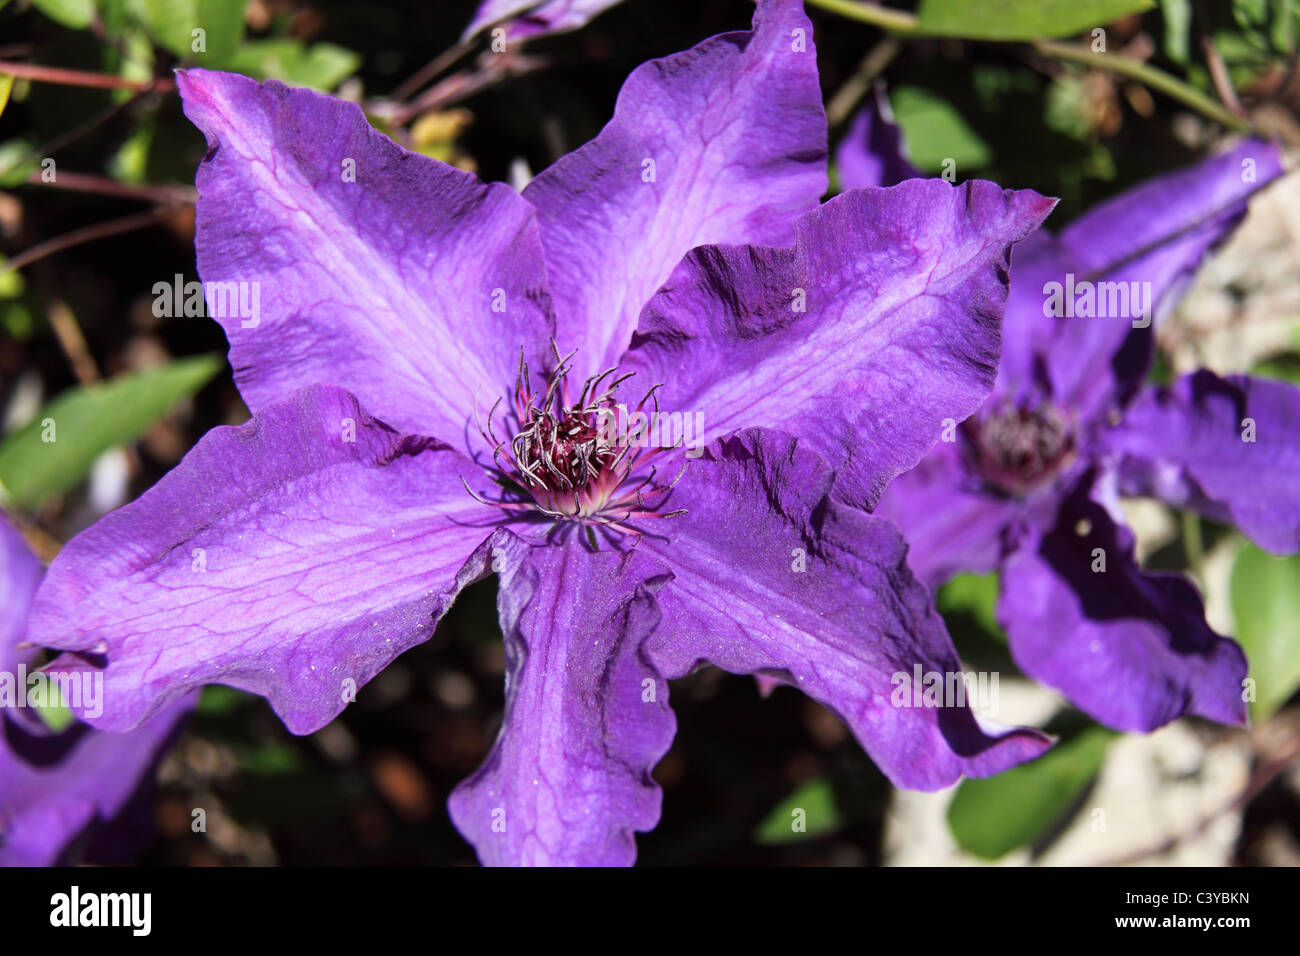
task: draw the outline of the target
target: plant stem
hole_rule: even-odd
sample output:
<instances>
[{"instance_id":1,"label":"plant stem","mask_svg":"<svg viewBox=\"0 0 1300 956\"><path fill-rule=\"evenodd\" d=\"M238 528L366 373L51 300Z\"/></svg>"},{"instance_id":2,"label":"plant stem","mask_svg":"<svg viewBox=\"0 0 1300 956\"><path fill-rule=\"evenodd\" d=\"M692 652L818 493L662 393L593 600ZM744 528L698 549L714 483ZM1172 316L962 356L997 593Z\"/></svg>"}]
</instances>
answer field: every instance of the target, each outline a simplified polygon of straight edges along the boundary
<instances>
[{"instance_id":1,"label":"plant stem","mask_svg":"<svg viewBox=\"0 0 1300 956\"><path fill-rule=\"evenodd\" d=\"M117 198L173 205L193 204L197 198L197 191L192 187L177 185L136 185L124 183L104 177L84 173L58 172L52 181L44 181L40 169L30 173L25 181L27 185L43 186L97 194Z\"/></svg>"},{"instance_id":2,"label":"plant stem","mask_svg":"<svg viewBox=\"0 0 1300 956\"><path fill-rule=\"evenodd\" d=\"M386 98L396 103L403 102L416 94L428 83L452 67L467 53L474 47L471 43L461 42L450 48L432 60L392 91Z\"/></svg>"},{"instance_id":3,"label":"plant stem","mask_svg":"<svg viewBox=\"0 0 1300 956\"><path fill-rule=\"evenodd\" d=\"M99 380L99 372L83 333L72 309L61 299L56 297L48 302L46 312L48 320L57 340L81 385L89 385Z\"/></svg>"},{"instance_id":4,"label":"plant stem","mask_svg":"<svg viewBox=\"0 0 1300 956\"><path fill-rule=\"evenodd\" d=\"M162 92L174 90L175 84L173 80L160 78L138 81L112 75L7 61L1 61L0 72L33 81L102 89L125 89L138 91L149 89Z\"/></svg>"},{"instance_id":5,"label":"plant stem","mask_svg":"<svg viewBox=\"0 0 1300 956\"><path fill-rule=\"evenodd\" d=\"M837 127L848 120L860 101L867 95L876 79L901 50L901 42L891 35L880 40L863 59L855 73L844 83L827 104L826 110L830 127Z\"/></svg>"},{"instance_id":6,"label":"plant stem","mask_svg":"<svg viewBox=\"0 0 1300 956\"><path fill-rule=\"evenodd\" d=\"M1111 72L1135 80L1168 96L1234 130L1245 131L1249 125L1208 96L1160 69L1131 58L1113 54L1095 53L1087 46L1040 40L1032 45L1041 54L1062 60Z\"/></svg>"},{"instance_id":7,"label":"plant stem","mask_svg":"<svg viewBox=\"0 0 1300 956\"><path fill-rule=\"evenodd\" d=\"M168 219L176 211L174 206L162 206L153 210L95 224L33 246L6 262L5 270L18 271L44 258L78 245L154 225Z\"/></svg>"},{"instance_id":8,"label":"plant stem","mask_svg":"<svg viewBox=\"0 0 1300 956\"><path fill-rule=\"evenodd\" d=\"M1202 39L1202 44L1212 80L1220 101L1236 116L1245 115L1231 81L1227 66L1219 52L1211 35L1207 34Z\"/></svg>"},{"instance_id":9,"label":"plant stem","mask_svg":"<svg viewBox=\"0 0 1300 956\"><path fill-rule=\"evenodd\" d=\"M75 127L38 146L30 152L24 161L48 157L98 128L132 107L146 97L151 92L152 86L137 92L127 99L112 105Z\"/></svg>"},{"instance_id":10,"label":"plant stem","mask_svg":"<svg viewBox=\"0 0 1300 956\"><path fill-rule=\"evenodd\" d=\"M1043 39L1032 42L1033 48L1042 55L1114 73L1139 82L1168 96L1234 130L1243 131L1250 127L1247 123L1210 97L1166 72L1135 59L1114 54L1094 53L1089 46L1065 43ZM806 0L809 4L843 16L876 26L896 35L914 37L927 36L916 17L909 13L854 0Z\"/></svg>"},{"instance_id":11,"label":"plant stem","mask_svg":"<svg viewBox=\"0 0 1300 956\"><path fill-rule=\"evenodd\" d=\"M921 32L915 16L907 12L884 8L873 3L856 2L856 0L806 0L809 4L849 18L877 26L890 32L903 35L916 35Z\"/></svg>"},{"instance_id":12,"label":"plant stem","mask_svg":"<svg viewBox=\"0 0 1300 956\"><path fill-rule=\"evenodd\" d=\"M1202 586L1204 585L1202 572L1204 560L1204 547L1199 516L1189 511L1182 511L1181 516L1181 527L1184 549L1188 562L1190 570Z\"/></svg>"}]
</instances>

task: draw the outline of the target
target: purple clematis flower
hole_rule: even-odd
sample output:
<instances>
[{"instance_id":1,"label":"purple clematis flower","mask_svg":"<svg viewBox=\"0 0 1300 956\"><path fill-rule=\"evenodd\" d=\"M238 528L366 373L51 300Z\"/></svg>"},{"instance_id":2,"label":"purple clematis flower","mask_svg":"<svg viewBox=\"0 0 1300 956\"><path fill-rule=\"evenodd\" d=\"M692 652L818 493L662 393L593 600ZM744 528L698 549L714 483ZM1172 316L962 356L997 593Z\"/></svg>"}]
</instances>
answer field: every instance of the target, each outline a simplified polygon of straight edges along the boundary
<instances>
[{"instance_id":1,"label":"purple clematis flower","mask_svg":"<svg viewBox=\"0 0 1300 956\"><path fill-rule=\"evenodd\" d=\"M1286 384L1198 371L1163 389L1142 384L1153 355L1153 320L1168 312L1200 260L1243 216L1249 195L1281 173L1278 151L1269 145L1249 140L1234 150L1142 185L1099 206L1055 236L1042 231L1015 248L997 386L983 408L947 436L916 469L894 480L879 507L909 538L909 562L923 580L936 587L958 572L1002 572L999 614L1015 663L1101 722L1120 730L1151 730L1187 713L1238 725L1247 719L1242 687L1247 665L1239 645L1209 628L1197 589L1181 575L1144 573L1134 561L1134 542L1117 505L1120 495L1148 495L1235 524L1260 545L1279 554L1300 550L1300 391ZM871 107L842 143L836 155L846 186L886 183L907 175L886 118ZM1129 298L1128 310L1111 308L1122 293Z\"/></svg>"},{"instance_id":2,"label":"purple clematis flower","mask_svg":"<svg viewBox=\"0 0 1300 956\"><path fill-rule=\"evenodd\" d=\"M491 27L500 26L505 28L507 40L524 40L540 36L577 30L603 11L617 4L622 0L486 0L479 7L464 35L468 39Z\"/></svg>"},{"instance_id":3,"label":"purple clematis flower","mask_svg":"<svg viewBox=\"0 0 1300 956\"><path fill-rule=\"evenodd\" d=\"M539 175L521 195L396 146L345 101L232 75L188 70L179 79L187 113L206 134L210 149L198 173L197 256L213 314L222 316L238 386L255 415L245 427L214 429L152 490L75 538L55 560L35 604L33 629L42 643L76 653L105 647L110 729L130 728L197 686L216 681L264 695L294 733L320 729L393 657L428 638L459 590L495 570L507 653L506 712L487 762L450 797L451 816L485 863L632 863L635 836L657 822L661 796L650 775L675 733L666 682L708 662L735 673L778 675L839 714L892 782L929 790L1026 761L1049 745L1038 731L983 728L967 707L894 708L892 674L961 670L927 590L908 572L898 530L868 513L892 476L914 465L939 437L943 421L978 409L994 381L1009 248L1045 218L1052 201L978 181L955 187L938 180L850 192L826 204L826 133L810 25L797 0L763 0L751 31L727 34L633 72L600 136ZM260 315L227 308L240 283L257 284Z\"/></svg>"},{"instance_id":4,"label":"purple clematis flower","mask_svg":"<svg viewBox=\"0 0 1300 956\"><path fill-rule=\"evenodd\" d=\"M27 692L26 669L35 667L32 653L20 649L30 603L41 579L42 567L17 531L0 516L0 628L0 749L0 866L46 866L68 859L70 855L98 862L116 862L133 849L142 830L148 827L147 805L141 800L158 759L173 741L194 702L187 699L171 705L140 729L126 734L101 733L79 723L58 734L47 731L37 719L15 706L10 696ZM143 825L137 818L144 811Z\"/></svg>"}]
</instances>

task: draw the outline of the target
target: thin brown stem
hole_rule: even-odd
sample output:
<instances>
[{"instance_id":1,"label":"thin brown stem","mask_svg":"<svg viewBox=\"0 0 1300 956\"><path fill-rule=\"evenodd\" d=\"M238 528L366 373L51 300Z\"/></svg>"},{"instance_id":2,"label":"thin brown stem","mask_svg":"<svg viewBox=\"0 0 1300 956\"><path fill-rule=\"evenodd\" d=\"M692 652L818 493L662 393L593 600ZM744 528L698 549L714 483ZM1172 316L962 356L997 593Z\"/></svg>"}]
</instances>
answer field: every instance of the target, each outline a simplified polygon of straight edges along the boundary
<instances>
[{"instance_id":1,"label":"thin brown stem","mask_svg":"<svg viewBox=\"0 0 1300 956\"><path fill-rule=\"evenodd\" d=\"M99 380L99 371L75 315L70 308L62 299L55 298L49 301L46 312L50 325L78 380L83 385L91 384Z\"/></svg>"},{"instance_id":2,"label":"thin brown stem","mask_svg":"<svg viewBox=\"0 0 1300 956\"><path fill-rule=\"evenodd\" d=\"M1093 52L1088 45L1042 40L1031 41L1033 48L1043 55L1114 73L1144 84L1173 98L1232 129L1245 130L1248 126L1241 118L1218 102L1181 80L1150 65L1128 57ZM916 37L927 35L917 17L911 13L855 0L808 0L809 4L878 27L899 36Z\"/></svg>"},{"instance_id":3,"label":"thin brown stem","mask_svg":"<svg viewBox=\"0 0 1300 956\"><path fill-rule=\"evenodd\" d=\"M1202 37L1202 45L1211 78L1219 98L1232 113L1238 116L1244 116L1244 111L1229 76L1227 67L1214 42L1213 37L1207 34Z\"/></svg>"},{"instance_id":4,"label":"thin brown stem","mask_svg":"<svg viewBox=\"0 0 1300 956\"><path fill-rule=\"evenodd\" d=\"M33 81L101 89L153 90L168 93L176 88L173 80L160 78L138 81L113 75L8 61L0 61L0 72Z\"/></svg>"},{"instance_id":5,"label":"thin brown stem","mask_svg":"<svg viewBox=\"0 0 1300 956\"><path fill-rule=\"evenodd\" d=\"M7 269L19 270L50 256L82 244L154 225L167 219L177 210L173 204L128 216L95 224L34 245L7 262Z\"/></svg>"},{"instance_id":6,"label":"thin brown stem","mask_svg":"<svg viewBox=\"0 0 1300 956\"><path fill-rule=\"evenodd\" d=\"M458 73L448 77L426 90L421 96L409 103L398 105L390 117L394 125L401 126L420 114L432 110L438 109L467 98L480 90L497 82L507 74L504 67L494 65L472 73Z\"/></svg>"},{"instance_id":7,"label":"thin brown stem","mask_svg":"<svg viewBox=\"0 0 1300 956\"><path fill-rule=\"evenodd\" d=\"M42 178L42 171L33 171L26 179L27 185L38 185L127 199L172 205L193 204L197 199L197 192L193 187L158 185L135 185L122 183L105 177L80 173L58 172L52 180L47 181Z\"/></svg>"},{"instance_id":8,"label":"thin brown stem","mask_svg":"<svg viewBox=\"0 0 1300 956\"><path fill-rule=\"evenodd\" d=\"M155 91L156 87L151 85L137 92L129 98L106 108L77 126L59 135L35 149L33 155L41 157L50 156L98 128L140 101L150 93Z\"/></svg>"},{"instance_id":9,"label":"thin brown stem","mask_svg":"<svg viewBox=\"0 0 1300 956\"><path fill-rule=\"evenodd\" d=\"M867 95L876 79L888 66L901 50L902 44L895 36L887 35L868 52L853 75L843 83L827 104L826 111L830 127L837 127L847 120L862 99Z\"/></svg>"},{"instance_id":10,"label":"thin brown stem","mask_svg":"<svg viewBox=\"0 0 1300 956\"><path fill-rule=\"evenodd\" d=\"M474 47L471 43L461 42L441 53L392 91L387 98L394 102L403 102L413 96L426 84L452 67L467 53Z\"/></svg>"},{"instance_id":11,"label":"thin brown stem","mask_svg":"<svg viewBox=\"0 0 1300 956\"><path fill-rule=\"evenodd\" d=\"M1238 116L1213 99L1188 84L1153 66L1124 55L1094 52L1089 45L1040 40L1031 45L1040 54L1091 68L1103 70L1137 81L1174 99L1231 129L1242 131L1247 130L1247 124Z\"/></svg>"}]
</instances>

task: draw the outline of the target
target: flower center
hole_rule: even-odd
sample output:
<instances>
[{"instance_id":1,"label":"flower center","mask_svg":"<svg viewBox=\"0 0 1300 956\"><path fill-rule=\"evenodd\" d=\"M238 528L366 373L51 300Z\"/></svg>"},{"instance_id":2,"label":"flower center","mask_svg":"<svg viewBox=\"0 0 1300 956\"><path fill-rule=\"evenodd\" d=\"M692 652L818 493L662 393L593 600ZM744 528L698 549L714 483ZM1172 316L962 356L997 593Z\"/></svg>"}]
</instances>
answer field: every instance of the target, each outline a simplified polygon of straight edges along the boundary
<instances>
[{"instance_id":1,"label":"flower center","mask_svg":"<svg viewBox=\"0 0 1300 956\"><path fill-rule=\"evenodd\" d=\"M478 430L492 449L493 467L486 469L503 491L501 500L476 499L506 510L535 512L557 520L578 523L640 537L641 532L629 523L639 519L677 515L682 511L663 512L655 508L676 482L659 483L657 459L681 445L651 447L640 422L654 422L658 407L654 385L632 411L615 400L619 386L634 374L617 375L614 367L587 379L575 397L567 384L573 352L563 356L555 349L555 368L544 376L545 392L534 394L529 369L522 356L511 403L502 416L511 436L507 442L497 438L495 418L505 400L499 398ZM654 404L654 415L641 413L648 402Z\"/></svg>"},{"instance_id":2,"label":"flower center","mask_svg":"<svg viewBox=\"0 0 1300 956\"><path fill-rule=\"evenodd\" d=\"M1024 495L1048 483L1060 473L1075 457L1075 433L1073 425L1053 406L1046 404L1031 408L1008 403L990 413L968 421L962 426L970 439L977 466L987 483L1010 495Z\"/></svg>"}]
</instances>

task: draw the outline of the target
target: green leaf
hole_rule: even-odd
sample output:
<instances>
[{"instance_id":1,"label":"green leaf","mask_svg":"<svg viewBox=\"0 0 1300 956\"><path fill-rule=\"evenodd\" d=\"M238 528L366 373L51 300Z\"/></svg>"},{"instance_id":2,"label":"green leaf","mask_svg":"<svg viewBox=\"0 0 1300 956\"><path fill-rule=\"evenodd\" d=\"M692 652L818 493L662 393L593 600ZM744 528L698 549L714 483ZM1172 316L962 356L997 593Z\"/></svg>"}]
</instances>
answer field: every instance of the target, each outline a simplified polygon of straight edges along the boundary
<instances>
[{"instance_id":1,"label":"green leaf","mask_svg":"<svg viewBox=\"0 0 1300 956\"><path fill-rule=\"evenodd\" d=\"M225 715L235 711L253 699L251 695L228 686L215 684L203 687L197 709L198 714L217 716Z\"/></svg>"},{"instance_id":2,"label":"green leaf","mask_svg":"<svg viewBox=\"0 0 1300 956\"><path fill-rule=\"evenodd\" d=\"M304 762L299 752L291 745L276 741L270 741L249 747L236 747L236 753L242 770L246 773L258 776L279 776L293 773L303 768Z\"/></svg>"},{"instance_id":3,"label":"green leaf","mask_svg":"<svg viewBox=\"0 0 1300 956\"><path fill-rule=\"evenodd\" d=\"M774 808L754 831L754 840L762 845L779 845L797 842L838 830L841 826L841 817L836 804L832 784L825 778L817 778L802 785Z\"/></svg>"},{"instance_id":4,"label":"green leaf","mask_svg":"<svg viewBox=\"0 0 1300 956\"><path fill-rule=\"evenodd\" d=\"M4 74L0 73L0 115L2 115L9 101L16 77L11 74Z\"/></svg>"},{"instance_id":5,"label":"green leaf","mask_svg":"<svg viewBox=\"0 0 1300 956\"><path fill-rule=\"evenodd\" d=\"M65 26L74 29L83 29L89 26L93 20L94 12L94 0L33 0L33 5L48 17Z\"/></svg>"},{"instance_id":6,"label":"green leaf","mask_svg":"<svg viewBox=\"0 0 1300 956\"><path fill-rule=\"evenodd\" d=\"M27 426L6 437L0 445L0 497L19 507L34 508L51 496L61 494L76 486L86 476L97 457L109 449L135 440L179 402L197 392L223 365L218 355L206 355L174 362L165 366L90 386L68 390L45 407Z\"/></svg>"},{"instance_id":7,"label":"green leaf","mask_svg":"<svg viewBox=\"0 0 1300 956\"><path fill-rule=\"evenodd\" d=\"M928 90L917 87L899 86L891 91L890 100L894 114L905 135L913 163L925 172L944 171L946 160L952 160L963 179L965 170L986 166L992 160L992 151L949 102Z\"/></svg>"},{"instance_id":8,"label":"green leaf","mask_svg":"<svg viewBox=\"0 0 1300 956\"><path fill-rule=\"evenodd\" d=\"M1164 53L1173 61L1181 65L1187 65L1190 55L1190 38L1191 16L1190 0L1160 0L1164 25Z\"/></svg>"},{"instance_id":9,"label":"green leaf","mask_svg":"<svg viewBox=\"0 0 1300 956\"><path fill-rule=\"evenodd\" d=\"M1244 29L1262 25L1267 22L1269 0L1232 0L1231 5L1232 12L1237 23Z\"/></svg>"},{"instance_id":10,"label":"green leaf","mask_svg":"<svg viewBox=\"0 0 1300 956\"><path fill-rule=\"evenodd\" d=\"M140 184L148 182L148 166L150 151L155 138L156 123L151 115L140 120L108 162L108 170L111 176L121 182Z\"/></svg>"},{"instance_id":11,"label":"green leaf","mask_svg":"<svg viewBox=\"0 0 1300 956\"><path fill-rule=\"evenodd\" d=\"M71 710L63 701L56 688L52 690L52 695L57 699L44 703L36 708L38 716L48 729L56 733L60 733L65 730L74 722L75 718Z\"/></svg>"},{"instance_id":12,"label":"green leaf","mask_svg":"<svg viewBox=\"0 0 1300 956\"><path fill-rule=\"evenodd\" d=\"M8 267L8 258L0 254L0 299L11 299L22 295L25 289L25 282L21 273Z\"/></svg>"},{"instance_id":13,"label":"green leaf","mask_svg":"<svg viewBox=\"0 0 1300 956\"><path fill-rule=\"evenodd\" d=\"M1270 33L1270 39L1275 51L1281 54L1289 55L1294 51L1295 43L1295 18L1296 8L1292 0L1274 0L1273 7L1274 11L1272 27Z\"/></svg>"},{"instance_id":14,"label":"green leaf","mask_svg":"<svg viewBox=\"0 0 1300 956\"><path fill-rule=\"evenodd\" d=\"M31 172L40 167L39 157L35 155L36 144L28 139L19 138L0 143L0 187L11 187L23 183Z\"/></svg>"},{"instance_id":15,"label":"green leaf","mask_svg":"<svg viewBox=\"0 0 1300 956\"><path fill-rule=\"evenodd\" d=\"M1300 354L1294 350L1275 354L1261 360L1249 371L1252 376L1272 379L1300 384Z\"/></svg>"},{"instance_id":16,"label":"green leaf","mask_svg":"<svg viewBox=\"0 0 1300 956\"><path fill-rule=\"evenodd\" d=\"M996 618L996 606L999 593L999 577L995 572L984 575L960 574L941 587L936 597L937 608L944 615L962 613L970 616L988 635L1005 644L1007 639Z\"/></svg>"},{"instance_id":17,"label":"green leaf","mask_svg":"<svg viewBox=\"0 0 1300 956\"><path fill-rule=\"evenodd\" d=\"M922 33L990 40L1018 41L1071 36L1130 14L1154 9L1154 0L922 0L918 13L918 24Z\"/></svg>"},{"instance_id":18,"label":"green leaf","mask_svg":"<svg viewBox=\"0 0 1300 956\"><path fill-rule=\"evenodd\" d=\"M247 0L142 0L150 33L159 44L184 60L209 68L224 68L230 63L244 36L244 16Z\"/></svg>"},{"instance_id":19,"label":"green leaf","mask_svg":"<svg viewBox=\"0 0 1300 956\"><path fill-rule=\"evenodd\" d=\"M35 330L35 322L29 310L24 303L17 301L2 301L0 305L0 327L18 342L25 342L31 337Z\"/></svg>"},{"instance_id":20,"label":"green leaf","mask_svg":"<svg viewBox=\"0 0 1300 956\"><path fill-rule=\"evenodd\" d=\"M1084 790L1100 771L1107 745L1115 736L1113 732L1091 724L1069 739L1063 739L1038 759L989 778L963 780L948 810L949 825L958 843L968 852L985 859L996 859L1017 848L1032 844L1048 833L1054 825L1063 821Z\"/></svg>"},{"instance_id":21,"label":"green leaf","mask_svg":"<svg viewBox=\"0 0 1300 956\"><path fill-rule=\"evenodd\" d=\"M1268 719L1300 686L1300 555L1274 557L1248 543L1237 556L1232 572L1230 589L1237 639L1247 654L1251 677L1255 682L1255 699L1251 706L1252 717L1258 722Z\"/></svg>"},{"instance_id":22,"label":"green leaf","mask_svg":"<svg viewBox=\"0 0 1300 956\"><path fill-rule=\"evenodd\" d=\"M1213 34L1214 43L1218 52L1225 62L1230 65L1242 65L1254 67L1263 67L1269 63L1270 55L1264 39L1257 34L1220 31Z\"/></svg>"},{"instance_id":23,"label":"green leaf","mask_svg":"<svg viewBox=\"0 0 1300 956\"><path fill-rule=\"evenodd\" d=\"M158 56L153 39L135 18L126 19L120 26L108 29L117 42L103 51L106 69L116 73L125 79L141 82L154 78ZM127 90L115 90L114 101L120 103L134 94ZM148 115L153 116L152 108Z\"/></svg>"},{"instance_id":24,"label":"green leaf","mask_svg":"<svg viewBox=\"0 0 1300 956\"><path fill-rule=\"evenodd\" d=\"M301 40L290 38L275 38L245 42L240 48L229 68L259 79L278 79L290 84L329 92L357 70L362 58L354 52L330 43L318 42L307 48Z\"/></svg>"}]
</instances>

